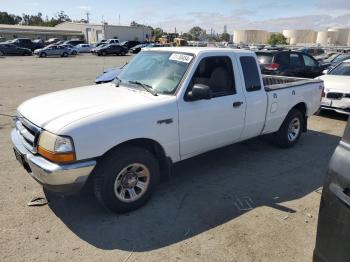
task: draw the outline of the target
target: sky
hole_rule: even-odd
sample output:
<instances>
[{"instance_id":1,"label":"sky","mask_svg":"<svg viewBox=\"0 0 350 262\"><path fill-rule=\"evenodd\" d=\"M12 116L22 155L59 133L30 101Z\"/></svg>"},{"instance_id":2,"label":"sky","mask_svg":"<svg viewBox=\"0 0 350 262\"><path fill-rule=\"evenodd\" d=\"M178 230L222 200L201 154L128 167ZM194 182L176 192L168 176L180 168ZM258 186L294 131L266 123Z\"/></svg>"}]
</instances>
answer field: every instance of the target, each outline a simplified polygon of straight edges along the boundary
<instances>
[{"instance_id":1,"label":"sky","mask_svg":"<svg viewBox=\"0 0 350 262\"><path fill-rule=\"evenodd\" d=\"M184 1L176 0L126 0L122 1L112 0L88 0L84 1L74 0L60 0L56 1L40 0L0 0L0 10L19 15L24 13L33 14L40 12L50 17L62 9L73 19L81 19L86 17L85 12L91 13L89 22L100 23L104 20L110 24L119 24L119 15L121 25L129 25L131 21L134 21L155 27L160 27L169 32L174 32L176 26L177 32L186 32L192 27L197 25L210 32L211 28L221 34L226 24L228 31L231 35L234 29L262 29L274 32L282 31L284 29L307 29L324 30L330 27L339 26L345 27L350 25L350 0L259 0L188 0Z\"/></svg>"}]
</instances>

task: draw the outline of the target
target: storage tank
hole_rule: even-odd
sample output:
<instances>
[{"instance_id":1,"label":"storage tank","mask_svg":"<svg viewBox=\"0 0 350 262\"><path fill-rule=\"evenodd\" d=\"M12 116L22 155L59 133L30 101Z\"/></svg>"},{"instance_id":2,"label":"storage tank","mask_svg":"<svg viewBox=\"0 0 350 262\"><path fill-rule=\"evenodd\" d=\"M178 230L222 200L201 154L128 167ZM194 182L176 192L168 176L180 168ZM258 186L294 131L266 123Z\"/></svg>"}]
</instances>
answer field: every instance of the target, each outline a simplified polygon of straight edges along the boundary
<instances>
[{"instance_id":1,"label":"storage tank","mask_svg":"<svg viewBox=\"0 0 350 262\"><path fill-rule=\"evenodd\" d=\"M348 45L348 41L350 30L349 28L345 28L335 27L336 28L332 28L328 29L329 32L333 32L334 35L335 33L335 44L337 45L344 46Z\"/></svg>"},{"instance_id":2,"label":"storage tank","mask_svg":"<svg viewBox=\"0 0 350 262\"><path fill-rule=\"evenodd\" d=\"M266 43L269 37L270 33L266 31L262 30L235 30L234 33L234 37L233 39L234 43L247 43L245 44L251 43L258 44L262 44Z\"/></svg>"},{"instance_id":3,"label":"storage tank","mask_svg":"<svg viewBox=\"0 0 350 262\"><path fill-rule=\"evenodd\" d=\"M316 32L312 30L283 30L283 34L287 39L287 43L288 41L290 45L295 45L301 43L303 44L308 43L315 43L317 38L317 32Z\"/></svg>"},{"instance_id":4,"label":"storage tank","mask_svg":"<svg viewBox=\"0 0 350 262\"><path fill-rule=\"evenodd\" d=\"M337 40L337 32L329 31L320 31L322 32L318 32L317 35L316 43L322 45L335 45Z\"/></svg>"}]
</instances>

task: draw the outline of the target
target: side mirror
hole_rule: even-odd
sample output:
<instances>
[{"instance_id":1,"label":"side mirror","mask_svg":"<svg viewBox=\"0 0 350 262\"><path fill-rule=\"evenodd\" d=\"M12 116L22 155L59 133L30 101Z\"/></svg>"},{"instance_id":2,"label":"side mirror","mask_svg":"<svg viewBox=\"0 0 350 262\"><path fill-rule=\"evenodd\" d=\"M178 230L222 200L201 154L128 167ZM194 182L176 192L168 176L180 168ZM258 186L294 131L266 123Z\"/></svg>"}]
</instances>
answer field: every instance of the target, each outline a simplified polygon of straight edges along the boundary
<instances>
[{"instance_id":1,"label":"side mirror","mask_svg":"<svg viewBox=\"0 0 350 262\"><path fill-rule=\"evenodd\" d=\"M330 69L325 69L325 71L324 69L322 73L325 75L328 74L329 70Z\"/></svg>"},{"instance_id":2,"label":"side mirror","mask_svg":"<svg viewBox=\"0 0 350 262\"><path fill-rule=\"evenodd\" d=\"M209 86L202 84L195 84L190 92L188 92L187 96L189 100L193 101L205 99L211 99L212 97L212 92Z\"/></svg>"}]
</instances>

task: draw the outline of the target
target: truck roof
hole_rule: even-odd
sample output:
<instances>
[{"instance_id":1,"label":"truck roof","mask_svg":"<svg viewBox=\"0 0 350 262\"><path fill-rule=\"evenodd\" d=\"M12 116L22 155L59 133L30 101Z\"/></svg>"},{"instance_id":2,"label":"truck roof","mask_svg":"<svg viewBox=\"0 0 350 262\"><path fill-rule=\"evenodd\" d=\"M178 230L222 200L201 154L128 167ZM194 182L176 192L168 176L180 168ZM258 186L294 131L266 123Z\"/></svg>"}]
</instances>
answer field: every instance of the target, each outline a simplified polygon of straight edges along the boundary
<instances>
[{"instance_id":1,"label":"truck roof","mask_svg":"<svg viewBox=\"0 0 350 262\"><path fill-rule=\"evenodd\" d=\"M236 49L227 48L207 47L153 47L155 48L145 49L148 51L165 51L176 52L191 53L197 55L200 53L220 52L225 53L231 52L243 54L253 54L254 52L248 50Z\"/></svg>"}]
</instances>

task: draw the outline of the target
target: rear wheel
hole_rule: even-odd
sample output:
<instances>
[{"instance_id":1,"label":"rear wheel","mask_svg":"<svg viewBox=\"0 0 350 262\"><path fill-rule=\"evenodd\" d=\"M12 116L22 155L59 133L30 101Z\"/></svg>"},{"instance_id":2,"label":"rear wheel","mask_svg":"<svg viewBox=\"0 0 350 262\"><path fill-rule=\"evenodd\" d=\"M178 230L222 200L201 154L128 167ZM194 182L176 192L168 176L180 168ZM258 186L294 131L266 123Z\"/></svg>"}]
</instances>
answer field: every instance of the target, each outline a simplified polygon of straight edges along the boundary
<instances>
[{"instance_id":1,"label":"rear wheel","mask_svg":"<svg viewBox=\"0 0 350 262\"><path fill-rule=\"evenodd\" d=\"M72 54L72 55L76 56L74 55L77 55L77 51L73 51Z\"/></svg>"},{"instance_id":2,"label":"rear wheel","mask_svg":"<svg viewBox=\"0 0 350 262\"><path fill-rule=\"evenodd\" d=\"M103 158L94 171L94 179L93 184L95 196L104 206L110 210L118 213L122 213L134 210L145 204L151 196L155 189L159 181L160 172L158 163L153 154L152 154L146 149L135 147L125 147L109 153Z\"/></svg>"},{"instance_id":3,"label":"rear wheel","mask_svg":"<svg viewBox=\"0 0 350 262\"><path fill-rule=\"evenodd\" d=\"M40 57L47 57L47 54L44 52L43 51L40 55Z\"/></svg>"},{"instance_id":4,"label":"rear wheel","mask_svg":"<svg viewBox=\"0 0 350 262\"><path fill-rule=\"evenodd\" d=\"M283 148L288 148L293 146L297 143L300 138L302 131L303 133L305 123L304 122L304 117L302 113L298 110L296 109L292 109L288 114L280 128L275 134L273 141L275 144Z\"/></svg>"},{"instance_id":5,"label":"rear wheel","mask_svg":"<svg viewBox=\"0 0 350 262\"><path fill-rule=\"evenodd\" d=\"M102 53L102 56L106 56L107 54L104 50Z\"/></svg>"},{"instance_id":6,"label":"rear wheel","mask_svg":"<svg viewBox=\"0 0 350 262\"><path fill-rule=\"evenodd\" d=\"M65 51L62 55L62 57L67 57L68 55L67 51L66 53Z\"/></svg>"},{"instance_id":7,"label":"rear wheel","mask_svg":"<svg viewBox=\"0 0 350 262\"><path fill-rule=\"evenodd\" d=\"M3 52L1 50L0 52L0 56L4 56Z\"/></svg>"}]
</instances>

